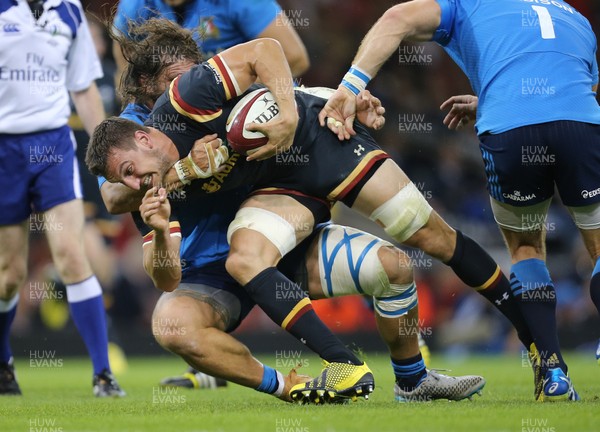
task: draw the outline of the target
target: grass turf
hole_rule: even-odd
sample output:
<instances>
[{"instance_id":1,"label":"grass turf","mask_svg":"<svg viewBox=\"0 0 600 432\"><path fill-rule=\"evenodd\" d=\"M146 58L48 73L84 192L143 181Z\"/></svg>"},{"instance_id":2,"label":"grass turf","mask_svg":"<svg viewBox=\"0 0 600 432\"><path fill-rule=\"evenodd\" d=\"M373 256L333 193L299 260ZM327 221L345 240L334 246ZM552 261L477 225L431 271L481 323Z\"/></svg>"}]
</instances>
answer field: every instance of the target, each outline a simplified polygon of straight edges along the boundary
<instances>
[{"instance_id":1,"label":"grass turf","mask_svg":"<svg viewBox=\"0 0 600 432\"><path fill-rule=\"evenodd\" d=\"M235 385L212 391L197 391L182 389L162 389L156 385L165 376L181 372L184 365L174 357L130 358L128 370L117 378L129 395L123 399L95 399L91 393L90 367L87 360L66 358L56 367L31 367L27 360L17 360L17 373L24 395L20 397L2 397L0 405L0 431L53 432L86 431L259 431L288 432L355 431L507 431L529 432L600 431L600 399L600 370L592 356L567 354L571 375L583 401L578 403L537 403L532 400L532 372L518 355L471 358L460 362L434 357L433 366L452 368L451 374L481 374L488 380L482 397L474 396L473 401L450 402L442 401L418 404L398 404L393 401L393 379L387 355L371 353L367 355L367 360L376 377L376 389L369 401L362 401L340 406L302 406L283 403L272 397ZM310 357L300 372L316 375L321 367L317 359ZM272 358L263 358L267 362L273 362Z\"/></svg>"}]
</instances>

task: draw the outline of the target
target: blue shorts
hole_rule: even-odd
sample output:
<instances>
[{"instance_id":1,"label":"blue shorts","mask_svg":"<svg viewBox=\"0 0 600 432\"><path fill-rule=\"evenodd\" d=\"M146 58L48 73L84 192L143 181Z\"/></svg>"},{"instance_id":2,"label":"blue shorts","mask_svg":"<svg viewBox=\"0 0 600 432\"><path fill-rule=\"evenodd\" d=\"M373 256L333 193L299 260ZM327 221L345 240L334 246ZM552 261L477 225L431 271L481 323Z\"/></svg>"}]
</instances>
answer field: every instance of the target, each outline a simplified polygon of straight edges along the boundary
<instances>
[{"instance_id":1,"label":"blue shorts","mask_svg":"<svg viewBox=\"0 0 600 432\"><path fill-rule=\"evenodd\" d=\"M255 304L247 293L227 272L225 268L225 259L198 269L194 269L184 272L181 282L174 292L178 295L185 295L210 304L221 317L225 323L227 333L235 330L252 309Z\"/></svg>"},{"instance_id":2,"label":"blue shorts","mask_svg":"<svg viewBox=\"0 0 600 432\"><path fill-rule=\"evenodd\" d=\"M488 190L492 198L507 204L520 207L533 205L545 201L553 196L555 184L564 204L568 206L577 207L586 206L600 202L600 125L571 121L556 121L516 128L499 134L483 134L479 136L481 150L488 182Z\"/></svg>"},{"instance_id":3,"label":"blue shorts","mask_svg":"<svg viewBox=\"0 0 600 432\"><path fill-rule=\"evenodd\" d=\"M81 197L81 189L77 162L74 157L75 151L75 142L69 127L65 126L57 129L42 132L16 135L10 134L0 134L0 192L0 225L9 225L18 223L28 218L32 212L43 212L55 206Z\"/></svg>"},{"instance_id":4,"label":"blue shorts","mask_svg":"<svg viewBox=\"0 0 600 432\"><path fill-rule=\"evenodd\" d=\"M210 304L221 317L225 323L227 333L235 330L252 309L256 305L244 288L237 283L227 272L225 266L225 259L205 266L199 269L190 269L184 272L179 286L171 293L166 293L162 296L185 295ZM320 224L312 234L282 259L278 265L278 269L288 278L303 287L308 287L308 277L306 268L305 257L307 250L314 239L326 224Z\"/></svg>"}]
</instances>

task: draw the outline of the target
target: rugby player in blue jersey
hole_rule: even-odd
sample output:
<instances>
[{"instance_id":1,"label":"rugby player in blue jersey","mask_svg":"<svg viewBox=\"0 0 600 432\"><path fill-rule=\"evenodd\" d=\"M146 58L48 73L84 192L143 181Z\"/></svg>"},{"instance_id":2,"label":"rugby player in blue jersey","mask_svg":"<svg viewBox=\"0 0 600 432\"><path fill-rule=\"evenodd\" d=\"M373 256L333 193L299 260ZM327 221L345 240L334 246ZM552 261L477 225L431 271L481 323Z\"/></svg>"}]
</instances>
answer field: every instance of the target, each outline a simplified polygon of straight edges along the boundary
<instances>
[{"instance_id":1,"label":"rugby player in blue jersey","mask_svg":"<svg viewBox=\"0 0 600 432\"><path fill-rule=\"evenodd\" d=\"M120 0L114 20L114 27L126 36L135 39L140 35L130 34L130 23L140 24L154 18L164 18L177 23L182 27L192 31L192 35L204 57L208 58L232 46L257 38L272 38L278 40L281 44L293 76L300 76L308 69L310 61L305 47L289 19L276 1L271 0ZM126 61L122 55L119 42L114 40L113 51L120 69L126 68ZM179 55L176 48L167 50L157 48L153 55Z\"/></svg>"},{"instance_id":2,"label":"rugby player in blue jersey","mask_svg":"<svg viewBox=\"0 0 600 432\"><path fill-rule=\"evenodd\" d=\"M493 212L507 244L512 259L511 276L512 297L523 313L534 344L528 347L534 364L536 400L578 400L559 346L555 317L556 297L553 283L545 263L546 256L544 223L555 185L581 233L594 265L590 289L593 302L600 311L600 111L595 95L598 79L595 36L588 21L570 5L560 0L414 0L390 8L371 29L363 41L348 73L320 115L321 126L326 124L343 140L353 135L354 99L403 40L416 41L434 41L440 44L468 76L476 96L462 96L449 99L441 108L452 108L444 121L451 129L476 115L475 127L479 136ZM547 158L527 158L544 151ZM534 16L534 20L523 21L523 16Z\"/></svg>"}]
</instances>

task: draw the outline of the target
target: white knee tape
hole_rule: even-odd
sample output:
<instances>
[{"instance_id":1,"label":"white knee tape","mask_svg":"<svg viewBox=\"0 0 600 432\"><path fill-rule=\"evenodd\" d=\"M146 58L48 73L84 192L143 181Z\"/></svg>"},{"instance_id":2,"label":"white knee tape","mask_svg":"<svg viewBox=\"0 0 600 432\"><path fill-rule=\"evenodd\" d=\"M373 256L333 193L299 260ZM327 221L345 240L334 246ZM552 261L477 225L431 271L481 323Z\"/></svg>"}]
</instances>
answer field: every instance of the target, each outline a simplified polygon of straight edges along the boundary
<instances>
[{"instance_id":1,"label":"white knee tape","mask_svg":"<svg viewBox=\"0 0 600 432\"><path fill-rule=\"evenodd\" d=\"M234 232L243 228L249 229L263 234L279 251L282 257L292 250L296 245L296 237L294 227L287 221L275 213L263 209L250 207L247 207L239 209L235 218L229 226L227 234L227 239L230 244Z\"/></svg>"},{"instance_id":2,"label":"white knee tape","mask_svg":"<svg viewBox=\"0 0 600 432\"><path fill-rule=\"evenodd\" d=\"M358 294L385 295L389 282L387 275L378 257L378 250L383 246L392 246L391 244L372 235L353 228L336 225L329 225L320 232L318 243L320 278L323 291L327 297Z\"/></svg>"},{"instance_id":3,"label":"white knee tape","mask_svg":"<svg viewBox=\"0 0 600 432\"><path fill-rule=\"evenodd\" d=\"M374 308L379 315L386 318L395 318L406 314L418 304L416 285L413 281L412 283L400 285L390 284L390 288L385 297L374 297Z\"/></svg>"},{"instance_id":4,"label":"white knee tape","mask_svg":"<svg viewBox=\"0 0 600 432\"><path fill-rule=\"evenodd\" d=\"M386 232L395 239L400 242L405 241L426 224L432 211L431 207L420 192L415 185L411 182L399 191L395 196L379 207L370 215L370 219L381 223L384 227Z\"/></svg>"}]
</instances>

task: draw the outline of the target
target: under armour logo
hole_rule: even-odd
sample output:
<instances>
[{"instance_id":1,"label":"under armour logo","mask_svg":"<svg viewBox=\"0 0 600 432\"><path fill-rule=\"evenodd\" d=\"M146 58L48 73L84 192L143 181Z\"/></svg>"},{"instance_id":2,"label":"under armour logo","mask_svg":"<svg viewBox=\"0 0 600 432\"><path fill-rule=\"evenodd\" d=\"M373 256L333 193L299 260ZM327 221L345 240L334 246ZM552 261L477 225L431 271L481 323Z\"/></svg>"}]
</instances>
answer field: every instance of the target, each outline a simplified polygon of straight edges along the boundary
<instances>
[{"instance_id":1,"label":"under armour logo","mask_svg":"<svg viewBox=\"0 0 600 432\"><path fill-rule=\"evenodd\" d=\"M498 300L495 300L495 303L499 306L500 306L503 300L508 300L509 298L509 296L507 292L505 292L504 294L503 292L502 298Z\"/></svg>"},{"instance_id":2,"label":"under armour logo","mask_svg":"<svg viewBox=\"0 0 600 432\"><path fill-rule=\"evenodd\" d=\"M354 153L358 156L361 156L362 152L366 149L361 145L359 145L358 148L354 149Z\"/></svg>"}]
</instances>

